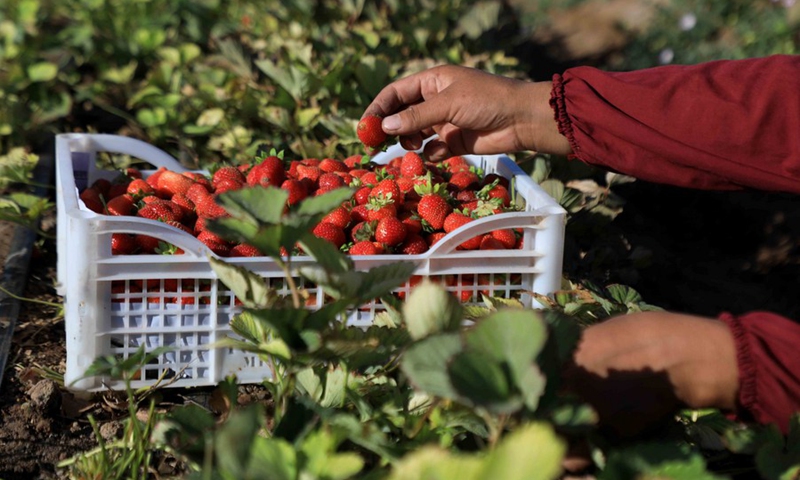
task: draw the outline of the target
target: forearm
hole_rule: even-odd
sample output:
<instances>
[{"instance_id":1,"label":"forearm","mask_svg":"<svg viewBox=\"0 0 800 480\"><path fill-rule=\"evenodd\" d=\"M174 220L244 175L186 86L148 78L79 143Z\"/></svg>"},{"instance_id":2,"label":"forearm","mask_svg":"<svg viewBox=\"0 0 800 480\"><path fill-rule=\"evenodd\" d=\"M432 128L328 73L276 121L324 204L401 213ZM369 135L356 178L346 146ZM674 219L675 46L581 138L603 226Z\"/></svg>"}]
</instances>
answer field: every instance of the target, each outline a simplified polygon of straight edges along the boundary
<instances>
[{"instance_id":1,"label":"forearm","mask_svg":"<svg viewBox=\"0 0 800 480\"><path fill-rule=\"evenodd\" d=\"M713 62L691 66L671 66L620 73L605 72L587 67L572 68L553 78L551 103L558 131L567 139L573 155L582 161L651 181L704 189L728 189L749 188L800 193L800 56L775 56L758 59Z\"/></svg>"}]
</instances>

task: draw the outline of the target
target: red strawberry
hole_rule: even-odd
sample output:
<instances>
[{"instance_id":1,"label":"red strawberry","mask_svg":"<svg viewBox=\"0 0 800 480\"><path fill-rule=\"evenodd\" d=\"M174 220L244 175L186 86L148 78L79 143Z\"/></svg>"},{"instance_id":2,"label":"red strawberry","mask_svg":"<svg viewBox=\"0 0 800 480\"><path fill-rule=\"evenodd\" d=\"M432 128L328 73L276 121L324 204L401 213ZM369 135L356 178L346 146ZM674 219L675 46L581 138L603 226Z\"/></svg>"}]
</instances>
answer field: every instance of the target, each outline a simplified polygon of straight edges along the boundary
<instances>
[{"instance_id":1,"label":"red strawberry","mask_svg":"<svg viewBox=\"0 0 800 480\"><path fill-rule=\"evenodd\" d=\"M442 231L437 231L439 232L434 232L428 235L426 238L428 245L432 247L434 245L439 241L445 236L447 235L446 233Z\"/></svg>"},{"instance_id":2,"label":"red strawberry","mask_svg":"<svg viewBox=\"0 0 800 480\"><path fill-rule=\"evenodd\" d=\"M168 170L164 170L158 178L157 190L158 194L164 198L170 198L175 194L180 193L185 195L188 190L195 182L195 181L181 174Z\"/></svg>"},{"instance_id":3,"label":"red strawberry","mask_svg":"<svg viewBox=\"0 0 800 480\"><path fill-rule=\"evenodd\" d=\"M351 215L349 210L345 206L340 206L335 209L324 217L321 221L331 223L343 229L347 228L351 221Z\"/></svg>"},{"instance_id":4,"label":"red strawberry","mask_svg":"<svg viewBox=\"0 0 800 480\"><path fill-rule=\"evenodd\" d=\"M417 214L412 211L405 211L398 214L398 217L406 226L408 233L421 233L423 226L421 220Z\"/></svg>"},{"instance_id":5,"label":"red strawberry","mask_svg":"<svg viewBox=\"0 0 800 480\"><path fill-rule=\"evenodd\" d=\"M199 183L206 187L206 190L210 192L213 190L213 186L211 182L208 177L201 173L197 172L184 172L183 175L195 181L195 183Z\"/></svg>"},{"instance_id":6,"label":"red strawberry","mask_svg":"<svg viewBox=\"0 0 800 480\"><path fill-rule=\"evenodd\" d=\"M502 243L505 249L514 249L517 244L517 237L513 229L499 229L490 232L491 236L493 237Z\"/></svg>"},{"instance_id":7,"label":"red strawberry","mask_svg":"<svg viewBox=\"0 0 800 480\"><path fill-rule=\"evenodd\" d=\"M394 202L398 203L402 201L402 193L396 181L392 178L388 178L380 181L370 192L370 197L377 198L381 198L394 201Z\"/></svg>"},{"instance_id":8,"label":"red strawberry","mask_svg":"<svg viewBox=\"0 0 800 480\"><path fill-rule=\"evenodd\" d=\"M362 155L353 155L346 158L342 162L349 168L347 169L353 170L359 168L362 164L365 157Z\"/></svg>"},{"instance_id":9,"label":"red strawberry","mask_svg":"<svg viewBox=\"0 0 800 480\"><path fill-rule=\"evenodd\" d=\"M136 197L141 197L155 194L155 189L143 179L135 179L129 183L126 190L127 193Z\"/></svg>"},{"instance_id":10,"label":"red strawberry","mask_svg":"<svg viewBox=\"0 0 800 480\"><path fill-rule=\"evenodd\" d=\"M189 199L186 195L181 194L177 194L172 197L171 202L179 208L181 212L181 217L185 223L191 223L194 219L195 209L195 205L193 201Z\"/></svg>"},{"instance_id":11,"label":"red strawberry","mask_svg":"<svg viewBox=\"0 0 800 480\"><path fill-rule=\"evenodd\" d=\"M510 194L507 188L501 184L498 184L489 190L487 194L489 199L494 199L492 198L500 199L502 203L502 206L507 207L510 205Z\"/></svg>"},{"instance_id":12,"label":"red strawberry","mask_svg":"<svg viewBox=\"0 0 800 480\"><path fill-rule=\"evenodd\" d=\"M108 193L112 185L112 184L108 179L101 178L94 181L90 187L91 189L95 190L104 197L108 198Z\"/></svg>"},{"instance_id":13,"label":"red strawberry","mask_svg":"<svg viewBox=\"0 0 800 480\"><path fill-rule=\"evenodd\" d=\"M192 185L186 193L185 196L195 204L197 204L200 199L206 196L210 195L211 191L207 186L200 182L197 182L193 185Z\"/></svg>"},{"instance_id":14,"label":"red strawberry","mask_svg":"<svg viewBox=\"0 0 800 480\"><path fill-rule=\"evenodd\" d=\"M366 186L362 186L364 187L359 188L354 195L354 198L357 204L362 205L366 204L369 200L369 196L371 191L372 191L372 187Z\"/></svg>"},{"instance_id":15,"label":"red strawberry","mask_svg":"<svg viewBox=\"0 0 800 480\"><path fill-rule=\"evenodd\" d=\"M184 224L180 222L174 221L170 221L165 223L185 232L191 235L194 235L193 230Z\"/></svg>"},{"instance_id":16,"label":"red strawberry","mask_svg":"<svg viewBox=\"0 0 800 480\"><path fill-rule=\"evenodd\" d=\"M289 207L295 205L307 197L308 193L306 185L301 181L294 179L287 179L282 183L280 187L288 192L288 197L286 203Z\"/></svg>"},{"instance_id":17,"label":"red strawberry","mask_svg":"<svg viewBox=\"0 0 800 480\"><path fill-rule=\"evenodd\" d=\"M329 158L325 158L320 162L319 167L322 171L331 173L336 172L347 172L350 168L341 161Z\"/></svg>"},{"instance_id":18,"label":"red strawberry","mask_svg":"<svg viewBox=\"0 0 800 480\"><path fill-rule=\"evenodd\" d=\"M322 173L318 179L318 188L328 191L337 188L343 187L346 185L343 178L335 173Z\"/></svg>"},{"instance_id":19,"label":"red strawberry","mask_svg":"<svg viewBox=\"0 0 800 480\"><path fill-rule=\"evenodd\" d=\"M404 177L412 177L424 175L427 170L423 160L416 152L408 152L401 157L400 168L400 175Z\"/></svg>"},{"instance_id":20,"label":"red strawberry","mask_svg":"<svg viewBox=\"0 0 800 480\"><path fill-rule=\"evenodd\" d=\"M375 186L379 182L377 173L373 171L370 171L359 177L363 185Z\"/></svg>"},{"instance_id":21,"label":"red strawberry","mask_svg":"<svg viewBox=\"0 0 800 480\"><path fill-rule=\"evenodd\" d=\"M356 223L368 220L369 211L366 205L356 205L350 209L349 213L350 215L351 223Z\"/></svg>"},{"instance_id":22,"label":"red strawberry","mask_svg":"<svg viewBox=\"0 0 800 480\"><path fill-rule=\"evenodd\" d=\"M246 177L237 167L228 165L230 166L224 166L220 168L213 174L212 181L212 185L217 189L220 182L224 180L233 181L242 184L246 183Z\"/></svg>"},{"instance_id":23,"label":"red strawberry","mask_svg":"<svg viewBox=\"0 0 800 480\"><path fill-rule=\"evenodd\" d=\"M370 171L364 168L355 168L351 170L348 173L355 178L359 178L359 179L364 175L370 172Z\"/></svg>"},{"instance_id":24,"label":"red strawberry","mask_svg":"<svg viewBox=\"0 0 800 480\"><path fill-rule=\"evenodd\" d=\"M478 186L480 182L479 176L474 172L467 170L455 172L449 179L448 184L453 187L457 191L466 190Z\"/></svg>"},{"instance_id":25,"label":"red strawberry","mask_svg":"<svg viewBox=\"0 0 800 480\"><path fill-rule=\"evenodd\" d=\"M490 234L487 234L482 237L480 244L480 250L498 250L505 249L504 244L499 240L495 238Z\"/></svg>"},{"instance_id":26,"label":"red strawberry","mask_svg":"<svg viewBox=\"0 0 800 480\"><path fill-rule=\"evenodd\" d=\"M264 158L248 172L246 179L248 185L253 186L280 186L285 179L286 173L282 161L276 156L268 156Z\"/></svg>"},{"instance_id":27,"label":"red strawberry","mask_svg":"<svg viewBox=\"0 0 800 480\"><path fill-rule=\"evenodd\" d=\"M453 156L443 161L442 164L449 172L453 173L465 170L469 170L470 165L468 161L463 157L459 156Z\"/></svg>"},{"instance_id":28,"label":"red strawberry","mask_svg":"<svg viewBox=\"0 0 800 480\"><path fill-rule=\"evenodd\" d=\"M215 242L207 238L203 243L215 254L221 257L225 257L229 256L231 248L229 244L225 243L225 244Z\"/></svg>"},{"instance_id":29,"label":"red strawberry","mask_svg":"<svg viewBox=\"0 0 800 480\"><path fill-rule=\"evenodd\" d=\"M126 183L118 183L112 184L109 188L107 193L104 197L108 200L115 198L121 195L126 194L128 185L127 181Z\"/></svg>"},{"instance_id":30,"label":"red strawberry","mask_svg":"<svg viewBox=\"0 0 800 480\"><path fill-rule=\"evenodd\" d=\"M206 197L200 198L196 204L196 212L198 216L210 218L217 218L227 216L228 214L224 208L217 204L216 199L214 195L207 195Z\"/></svg>"},{"instance_id":31,"label":"red strawberry","mask_svg":"<svg viewBox=\"0 0 800 480\"><path fill-rule=\"evenodd\" d=\"M386 217L378 221L375 232L375 237L376 241L383 243L389 246L396 246L403 242L406 236L407 232L406 226L396 217Z\"/></svg>"},{"instance_id":32,"label":"red strawberry","mask_svg":"<svg viewBox=\"0 0 800 480\"><path fill-rule=\"evenodd\" d=\"M321 222L313 229L312 233L317 237L327 241L333 244L339 249L346 241L346 237L342 228L327 222Z\"/></svg>"},{"instance_id":33,"label":"red strawberry","mask_svg":"<svg viewBox=\"0 0 800 480\"><path fill-rule=\"evenodd\" d=\"M222 244L228 244L229 242L223 238L212 232L208 230L203 230L197 235L197 239L206 244L210 241L215 243Z\"/></svg>"},{"instance_id":34,"label":"red strawberry","mask_svg":"<svg viewBox=\"0 0 800 480\"><path fill-rule=\"evenodd\" d=\"M445 232L449 233L467 223L468 223L474 220L470 217L458 211L454 211L447 216L443 224L443 228Z\"/></svg>"},{"instance_id":35,"label":"red strawberry","mask_svg":"<svg viewBox=\"0 0 800 480\"><path fill-rule=\"evenodd\" d=\"M242 243L234 245L231 249L230 248L229 257L255 257L262 256L261 252L255 247L251 245Z\"/></svg>"},{"instance_id":36,"label":"red strawberry","mask_svg":"<svg viewBox=\"0 0 800 480\"><path fill-rule=\"evenodd\" d=\"M307 179L315 189L317 187L319 179L323 172L316 166L302 165L298 165L297 170L297 177L299 180L303 180Z\"/></svg>"},{"instance_id":37,"label":"red strawberry","mask_svg":"<svg viewBox=\"0 0 800 480\"><path fill-rule=\"evenodd\" d=\"M105 213L105 207L103 207L103 200L100 195L100 192L92 188L88 188L80 193L80 198L88 209L96 213Z\"/></svg>"},{"instance_id":38,"label":"red strawberry","mask_svg":"<svg viewBox=\"0 0 800 480\"><path fill-rule=\"evenodd\" d=\"M132 254L136 251L137 245L132 235L125 233L113 233L111 239L111 249L112 255L128 255Z\"/></svg>"},{"instance_id":39,"label":"red strawberry","mask_svg":"<svg viewBox=\"0 0 800 480\"><path fill-rule=\"evenodd\" d=\"M501 185L507 189L509 188L509 180L506 178L496 173L488 173L482 180L481 185L484 186L491 184L497 181L499 185Z\"/></svg>"},{"instance_id":40,"label":"red strawberry","mask_svg":"<svg viewBox=\"0 0 800 480\"><path fill-rule=\"evenodd\" d=\"M381 125L382 119L377 116L371 115L365 117L360 120L356 128L358 137L365 146L372 148L379 148L387 139L387 135L382 129Z\"/></svg>"},{"instance_id":41,"label":"red strawberry","mask_svg":"<svg viewBox=\"0 0 800 480\"><path fill-rule=\"evenodd\" d=\"M126 168L124 172L123 172L125 176L129 177L131 179L142 179L142 174L141 172L138 168L134 167L130 167Z\"/></svg>"},{"instance_id":42,"label":"red strawberry","mask_svg":"<svg viewBox=\"0 0 800 480\"><path fill-rule=\"evenodd\" d=\"M443 196L433 193L424 195L421 198L418 205L418 213L421 218L430 225L431 229L438 230L443 228L444 222L447 216L452 212L452 208Z\"/></svg>"},{"instance_id":43,"label":"red strawberry","mask_svg":"<svg viewBox=\"0 0 800 480\"><path fill-rule=\"evenodd\" d=\"M154 252L159 246L160 240L154 237L146 235L140 234L135 236L135 241L141 253L148 254L156 253Z\"/></svg>"},{"instance_id":44,"label":"red strawberry","mask_svg":"<svg viewBox=\"0 0 800 480\"><path fill-rule=\"evenodd\" d=\"M370 241L374 240L375 228L378 222L371 222L363 221L354 225L352 229L350 234L351 238L354 242L358 242L364 240Z\"/></svg>"},{"instance_id":45,"label":"red strawberry","mask_svg":"<svg viewBox=\"0 0 800 480\"><path fill-rule=\"evenodd\" d=\"M141 217L165 222L176 221L177 219L176 215L166 202L155 202L144 205L136 214Z\"/></svg>"},{"instance_id":46,"label":"red strawberry","mask_svg":"<svg viewBox=\"0 0 800 480\"><path fill-rule=\"evenodd\" d=\"M349 252L350 255L376 255L381 253L377 246L371 241L367 240L363 240L357 242L350 247Z\"/></svg>"},{"instance_id":47,"label":"red strawberry","mask_svg":"<svg viewBox=\"0 0 800 480\"><path fill-rule=\"evenodd\" d=\"M408 233L404 241L399 248L400 252L407 255L415 255L424 253L429 249L429 245L422 236L416 233Z\"/></svg>"},{"instance_id":48,"label":"red strawberry","mask_svg":"<svg viewBox=\"0 0 800 480\"><path fill-rule=\"evenodd\" d=\"M378 201L371 201L367 204L368 214L368 221L376 221L386 217L397 217L397 210L394 203L385 203Z\"/></svg>"},{"instance_id":49,"label":"red strawberry","mask_svg":"<svg viewBox=\"0 0 800 480\"><path fill-rule=\"evenodd\" d=\"M232 179L220 179L215 185L214 193L219 194L229 191L233 191L238 190L244 187L245 183Z\"/></svg>"},{"instance_id":50,"label":"red strawberry","mask_svg":"<svg viewBox=\"0 0 800 480\"><path fill-rule=\"evenodd\" d=\"M108 201L106 205L106 211L108 215L122 216L133 215L135 211L135 205L134 198L128 194L123 194Z\"/></svg>"},{"instance_id":51,"label":"red strawberry","mask_svg":"<svg viewBox=\"0 0 800 480\"><path fill-rule=\"evenodd\" d=\"M161 175L167 170L165 167L159 167L155 172L150 175L145 179L148 184L152 187L157 190L158 186L158 180Z\"/></svg>"}]
</instances>

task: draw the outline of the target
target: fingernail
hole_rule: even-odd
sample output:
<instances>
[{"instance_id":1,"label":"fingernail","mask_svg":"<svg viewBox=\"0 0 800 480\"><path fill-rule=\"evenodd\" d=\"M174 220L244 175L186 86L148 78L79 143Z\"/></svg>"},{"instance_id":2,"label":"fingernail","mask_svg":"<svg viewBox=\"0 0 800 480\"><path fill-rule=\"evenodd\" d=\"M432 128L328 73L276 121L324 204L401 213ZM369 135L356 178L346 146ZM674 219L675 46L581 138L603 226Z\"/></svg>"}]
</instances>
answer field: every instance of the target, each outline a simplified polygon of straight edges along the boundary
<instances>
[{"instance_id":1,"label":"fingernail","mask_svg":"<svg viewBox=\"0 0 800 480\"><path fill-rule=\"evenodd\" d=\"M393 115L385 118L382 123L382 126L385 131L393 131L398 130L401 126L401 121L398 115Z\"/></svg>"}]
</instances>

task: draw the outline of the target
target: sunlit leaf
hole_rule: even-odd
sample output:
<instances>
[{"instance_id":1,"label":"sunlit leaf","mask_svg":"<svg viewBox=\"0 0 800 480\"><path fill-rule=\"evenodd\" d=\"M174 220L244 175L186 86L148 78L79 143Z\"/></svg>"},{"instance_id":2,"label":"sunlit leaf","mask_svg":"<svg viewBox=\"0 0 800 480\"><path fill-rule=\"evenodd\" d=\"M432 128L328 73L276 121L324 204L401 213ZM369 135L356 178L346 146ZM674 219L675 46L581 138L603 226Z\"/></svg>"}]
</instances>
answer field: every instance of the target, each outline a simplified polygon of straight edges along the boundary
<instances>
[{"instance_id":1,"label":"sunlit leaf","mask_svg":"<svg viewBox=\"0 0 800 480\"><path fill-rule=\"evenodd\" d=\"M27 74L29 79L33 82L46 82L55 79L58 73L58 67L56 64L49 62L38 62L27 67Z\"/></svg>"},{"instance_id":2,"label":"sunlit leaf","mask_svg":"<svg viewBox=\"0 0 800 480\"><path fill-rule=\"evenodd\" d=\"M430 335L442 332L457 330L463 321L463 313L462 308L458 300L440 285L431 281L425 280L411 291L403 308L403 316L409 332L414 339L420 339Z\"/></svg>"}]
</instances>

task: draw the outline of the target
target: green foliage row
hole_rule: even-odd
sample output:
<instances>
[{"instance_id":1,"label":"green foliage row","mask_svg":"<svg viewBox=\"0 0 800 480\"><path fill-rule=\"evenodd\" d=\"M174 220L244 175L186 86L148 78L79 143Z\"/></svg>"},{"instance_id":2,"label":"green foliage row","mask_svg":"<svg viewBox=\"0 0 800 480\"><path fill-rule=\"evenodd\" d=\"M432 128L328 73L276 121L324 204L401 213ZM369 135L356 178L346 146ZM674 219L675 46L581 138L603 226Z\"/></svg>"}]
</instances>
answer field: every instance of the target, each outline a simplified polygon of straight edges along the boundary
<instances>
[{"instance_id":1,"label":"green foliage row","mask_svg":"<svg viewBox=\"0 0 800 480\"><path fill-rule=\"evenodd\" d=\"M389 80L424 67L434 61L476 65L491 71L508 73L516 63L501 52L486 52L479 39L503 20L501 1L429 0L367 2L363 0L233 1L209 0L8 0L0 8L0 152L13 146L35 147L55 133L82 130L130 134L169 151L192 167L249 159L262 142L304 157L320 157L359 151L353 127L370 100Z\"/></svg>"}]
</instances>

